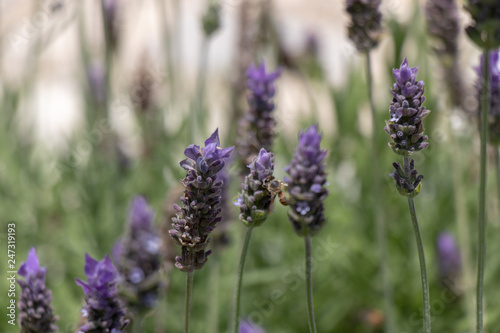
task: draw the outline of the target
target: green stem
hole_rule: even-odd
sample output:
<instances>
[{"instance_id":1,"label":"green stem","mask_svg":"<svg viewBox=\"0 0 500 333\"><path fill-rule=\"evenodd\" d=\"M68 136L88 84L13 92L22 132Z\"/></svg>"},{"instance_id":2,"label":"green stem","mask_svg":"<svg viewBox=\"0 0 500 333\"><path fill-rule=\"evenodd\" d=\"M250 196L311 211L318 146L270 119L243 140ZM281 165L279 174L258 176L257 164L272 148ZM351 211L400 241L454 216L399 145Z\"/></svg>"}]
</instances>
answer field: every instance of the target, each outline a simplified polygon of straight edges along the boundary
<instances>
[{"instance_id":1,"label":"green stem","mask_svg":"<svg viewBox=\"0 0 500 333\"><path fill-rule=\"evenodd\" d=\"M371 68L371 61L370 52L366 52L366 70L368 90L368 94L370 105L372 120L372 168L373 192L372 194L374 202L373 201L375 223L377 231L376 236L378 245L380 260L380 273L383 291L384 307L386 315L385 328L385 332L395 332L392 290L388 275L387 262L387 248L385 220L383 216L381 197L378 193L381 187L380 184L379 162L378 139L378 127L376 111L373 99L373 86Z\"/></svg>"},{"instance_id":2,"label":"green stem","mask_svg":"<svg viewBox=\"0 0 500 333\"><path fill-rule=\"evenodd\" d=\"M417 245L417 249L419 257L421 276L423 299L423 333L431 333L431 323L430 304L429 289L426 268L425 257L423 245L421 237L420 230L418 222L413 198L408 198L408 203ZM404 167L407 178L409 178L410 167L409 166L409 158L405 156L404 159Z\"/></svg>"},{"instance_id":3,"label":"green stem","mask_svg":"<svg viewBox=\"0 0 500 333\"><path fill-rule=\"evenodd\" d=\"M132 332L137 333L142 333L142 329L143 317L144 316L138 315L133 318L133 328Z\"/></svg>"},{"instance_id":4,"label":"green stem","mask_svg":"<svg viewBox=\"0 0 500 333\"><path fill-rule=\"evenodd\" d=\"M215 333L219 332L219 314L218 316L219 309L218 305L219 301L219 278L220 272L219 268L220 264L220 258L213 255L212 262L210 269L209 284L211 287L208 294L208 303L209 307L206 313L206 325L205 331L208 333Z\"/></svg>"},{"instance_id":5,"label":"green stem","mask_svg":"<svg viewBox=\"0 0 500 333\"><path fill-rule=\"evenodd\" d=\"M308 313L309 331L312 333L317 333L314 312L313 295L312 272L311 237L309 234L306 234L304 238L305 242L305 265L306 285L307 303Z\"/></svg>"},{"instance_id":6,"label":"green stem","mask_svg":"<svg viewBox=\"0 0 500 333\"><path fill-rule=\"evenodd\" d=\"M190 317L191 301L193 282L194 274L194 270L193 270L189 272L188 271L186 278L186 287L185 308L185 316L184 329L184 333L189 333L190 329ZM190 255L192 256L193 255L190 251ZM193 258L191 260L193 263Z\"/></svg>"},{"instance_id":7,"label":"green stem","mask_svg":"<svg viewBox=\"0 0 500 333\"><path fill-rule=\"evenodd\" d=\"M238 333L239 327L239 318L240 308L241 294L242 280L245 264L247 254L252 232L253 230L253 226L247 227L247 229L239 263L237 275L237 282L234 300L233 326L233 332Z\"/></svg>"},{"instance_id":8,"label":"green stem","mask_svg":"<svg viewBox=\"0 0 500 333\"><path fill-rule=\"evenodd\" d=\"M487 158L486 153L488 129L488 121L487 117L489 113L490 109L489 95L490 91L489 66L489 53L486 49L483 53L483 65L482 72L483 84L481 106L480 148L480 173L478 219L479 238L478 243L478 264L477 269L476 310L477 317L476 326L476 332L481 333L484 331L483 318L483 295L484 273L486 246L485 236L486 226L486 166Z\"/></svg>"},{"instance_id":9,"label":"green stem","mask_svg":"<svg viewBox=\"0 0 500 333\"><path fill-rule=\"evenodd\" d=\"M495 153L495 162L497 181L497 195L499 203L498 209L500 210L500 147L495 147L497 146L494 147Z\"/></svg>"}]
</instances>

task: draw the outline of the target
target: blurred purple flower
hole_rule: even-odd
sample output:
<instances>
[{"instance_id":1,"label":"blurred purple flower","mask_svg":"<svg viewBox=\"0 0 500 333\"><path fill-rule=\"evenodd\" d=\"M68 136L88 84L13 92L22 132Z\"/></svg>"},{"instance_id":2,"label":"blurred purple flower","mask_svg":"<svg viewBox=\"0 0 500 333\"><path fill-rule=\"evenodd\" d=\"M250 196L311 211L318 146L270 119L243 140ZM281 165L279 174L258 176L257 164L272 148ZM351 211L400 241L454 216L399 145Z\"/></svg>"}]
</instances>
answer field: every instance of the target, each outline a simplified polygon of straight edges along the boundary
<instances>
[{"instance_id":1,"label":"blurred purple flower","mask_svg":"<svg viewBox=\"0 0 500 333\"><path fill-rule=\"evenodd\" d=\"M489 125L489 136L490 142L496 145L500 145L500 50L493 50L495 51L490 51L489 56L490 71L489 75L490 79L490 116L488 117ZM479 77L477 82L477 100L479 101L477 113L479 115L482 101L480 97L482 94L482 81L483 83L482 69L484 61L483 57L481 55L480 66L475 68Z\"/></svg>"},{"instance_id":2,"label":"blurred purple flower","mask_svg":"<svg viewBox=\"0 0 500 333\"><path fill-rule=\"evenodd\" d=\"M118 297L117 285L117 280L118 274L113 265L108 255L99 262L86 253L85 258L85 267L84 271L87 277L87 282L77 278L76 283L84 290L86 305L82 308L83 317L87 319L86 323L78 328L82 332L124 332L123 329L128 325L128 321L125 317L126 312Z\"/></svg>"},{"instance_id":3,"label":"blurred purple flower","mask_svg":"<svg viewBox=\"0 0 500 333\"><path fill-rule=\"evenodd\" d=\"M354 43L359 52L366 52L375 47L378 43L382 28L381 27L381 20L382 16L379 10L381 0L346 0L346 11L351 15L351 22L348 28L348 36Z\"/></svg>"},{"instance_id":4,"label":"blurred purple flower","mask_svg":"<svg viewBox=\"0 0 500 333\"><path fill-rule=\"evenodd\" d=\"M240 320L239 328L238 333L265 333L265 331L264 329L248 320Z\"/></svg>"},{"instance_id":5,"label":"blurred purple flower","mask_svg":"<svg viewBox=\"0 0 500 333\"><path fill-rule=\"evenodd\" d=\"M436 238L436 245L439 269L439 275L442 281L447 280L454 284L461 273L462 265L459 248L456 242L454 237L451 233L447 232L443 232Z\"/></svg>"},{"instance_id":6,"label":"blurred purple flower","mask_svg":"<svg viewBox=\"0 0 500 333\"><path fill-rule=\"evenodd\" d=\"M18 306L20 311L19 320L21 333L47 333L56 332L58 328L55 323L58 319L53 313L51 305L52 298L51 291L46 288L45 281L46 269L40 266L35 249L31 247L26 262L22 263L19 269L18 274L24 278L24 280L16 280L22 289Z\"/></svg>"}]
</instances>

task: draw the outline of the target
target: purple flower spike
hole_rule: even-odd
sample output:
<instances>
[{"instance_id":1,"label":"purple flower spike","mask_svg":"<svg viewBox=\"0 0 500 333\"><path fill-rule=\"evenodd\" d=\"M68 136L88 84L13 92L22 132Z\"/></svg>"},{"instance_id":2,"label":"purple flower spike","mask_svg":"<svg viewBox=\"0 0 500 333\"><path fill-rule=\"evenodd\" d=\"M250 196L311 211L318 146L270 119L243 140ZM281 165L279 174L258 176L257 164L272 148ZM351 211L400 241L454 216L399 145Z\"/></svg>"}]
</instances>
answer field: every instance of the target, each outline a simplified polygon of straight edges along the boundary
<instances>
[{"instance_id":1,"label":"purple flower spike","mask_svg":"<svg viewBox=\"0 0 500 333\"><path fill-rule=\"evenodd\" d=\"M239 326L239 328L238 333L265 333L265 331L264 329L248 320L241 320Z\"/></svg>"},{"instance_id":2,"label":"purple flower spike","mask_svg":"<svg viewBox=\"0 0 500 333\"><path fill-rule=\"evenodd\" d=\"M46 288L45 281L46 269L40 266L36 253L34 248L31 248L28 255L26 262L22 263L19 269L18 274L24 278L24 280L16 280L22 289L18 306L20 313L19 320L21 333L47 333L56 332L58 328L54 323L59 319L53 314L53 310L50 304L52 300L51 291Z\"/></svg>"},{"instance_id":3,"label":"purple flower spike","mask_svg":"<svg viewBox=\"0 0 500 333\"><path fill-rule=\"evenodd\" d=\"M488 119L489 123L489 138L491 143L495 145L500 145L500 50L496 50L489 53L490 69L489 77L490 75L490 115ZM482 84L483 80L482 73L482 69L484 61L483 57L481 57L480 66L475 69L479 77L477 85L477 99L479 102L477 113L480 114L482 90Z\"/></svg>"},{"instance_id":4,"label":"purple flower spike","mask_svg":"<svg viewBox=\"0 0 500 333\"><path fill-rule=\"evenodd\" d=\"M428 0L426 4L425 11L428 29L431 36L435 37L441 43L441 47L437 50L440 55L445 54L449 56L455 56L458 50L458 39L461 26L460 27L459 11L456 0Z\"/></svg>"},{"instance_id":5,"label":"purple flower spike","mask_svg":"<svg viewBox=\"0 0 500 333\"><path fill-rule=\"evenodd\" d=\"M238 153L244 165L250 164L253 159L263 147L267 151L271 150L274 139L276 122L274 115L275 106L272 100L275 94L275 82L281 73L280 69L274 72L267 72L264 61L260 66L251 65L247 71L247 87L250 91L247 98L250 108L244 117L240 122L239 133L239 140L237 141Z\"/></svg>"},{"instance_id":6,"label":"purple flower spike","mask_svg":"<svg viewBox=\"0 0 500 333\"><path fill-rule=\"evenodd\" d=\"M86 303L82 311L84 319L85 317L87 322L78 329L82 332L87 332L91 333L98 332L124 332L123 330L128 324L128 320L124 318L126 313L118 297L118 293L116 285L118 274L113 265L108 255L99 262L86 253L85 258L85 267L84 271L87 277L87 282L80 279L76 279L76 283L84 290Z\"/></svg>"},{"instance_id":7,"label":"purple flower spike","mask_svg":"<svg viewBox=\"0 0 500 333\"><path fill-rule=\"evenodd\" d=\"M413 152L428 148L428 143L424 142L429 138L424 134L424 127L422 121L430 112L422 105L426 99L423 95L425 91L423 81L416 81L418 67L410 68L405 57L399 69L394 69L393 74L396 80L391 90L393 98L389 108L391 119L386 122L385 130L390 136L393 141L389 145L395 153L405 156L410 156Z\"/></svg>"},{"instance_id":8,"label":"purple flower spike","mask_svg":"<svg viewBox=\"0 0 500 333\"><path fill-rule=\"evenodd\" d=\"M379 9L382 0L346 0L346 11L351 15L351 22L348 28L348 36L354 43L359 52L367 52L378 45L379 39L381 32L381 20L382 16Z\"/></svg>"},{"instance_id":9,"label":"purple flower spike","mask_svg":"<svg viewBox=\"0 0 500 333\"><path fill-rule=\"evenodd\" d=\"M318 131L318 127L314 124L307 131L299 133L299 143L297 147L293 158L290 164L284 170L291 176L285 179L289 186L290 202L290 209L288 215L294 229L298 234L303 236L309 233L313 235L319 231L325 222L323 201L329 193L325 187L326 183L325 158L328 151L320 149L321 136Z\"/></svg>"},{"instance_id":10,"label":"purple flower spike","mask_svg":"<svg viewBox=\"0 0 500 333\"><path fill-rule=\"evenodd\" d=\"M450 283L454 285L459 277L462 269L461 262L460 252L457 244L452 234L448 232L443 232L437 237L436 244L439 268L439 275L441 280L445 283Z\"/></svg>"},{"instance_id":11,"label":"purple flower spike","mask_svg":"<svg viewBox=\"0 0 500 333\"><path fill-rule=\"evenodd\" d=\"M234 147L226 148L221 148L217 129L205 142L205 147L193 145L188 146L185 151L186 159L180 162L181 167L188 171L187 175L181 182L185 189L184 194L181 198L182 206L174 205L177 215L173 220L172 228L169 232L171 236L178 245L182 247L182 255L176 258L176 267L185 272L189 272L195 269L201 269L206 261L210 251L205 251L210 240L209 234L222 219L221 196L223 181L218 173L222 170Z\"/></svg>"},{"instance_id":12,"label":"purple flower spike","mask_svg":"<svg viewBox=\"0 0 500 333\"><path fill-rule=\"evenodd\" d=\"M162 285L160 277L160 257L161 241L159 233L154 225L154 212L148 204L145 198L141 196L137 196L133 200L129 214L129 230L124 240L117 242L113 250L113 256L117 266L118 270L122 277L122 287L127 291L123 293L127 307L137 313L149 311L157 305L158 295Z\"/></svg>"},{"instance_id":13,"label":"purple flower spike","mask_svg":"<svg viewBox=\"0 0 500 333\"><path fill-rule=\"evenodd\" d=\"M270 176L272 177L274 170L274 157L273 153L269 152L262 148L259 153L248 166L250 170L243 183L241 192L234 203L241 208L239 218L248 226L260 226L267 218L270 212L272 195L264 186L264 180Z\"/></svg>"}]
</instances>

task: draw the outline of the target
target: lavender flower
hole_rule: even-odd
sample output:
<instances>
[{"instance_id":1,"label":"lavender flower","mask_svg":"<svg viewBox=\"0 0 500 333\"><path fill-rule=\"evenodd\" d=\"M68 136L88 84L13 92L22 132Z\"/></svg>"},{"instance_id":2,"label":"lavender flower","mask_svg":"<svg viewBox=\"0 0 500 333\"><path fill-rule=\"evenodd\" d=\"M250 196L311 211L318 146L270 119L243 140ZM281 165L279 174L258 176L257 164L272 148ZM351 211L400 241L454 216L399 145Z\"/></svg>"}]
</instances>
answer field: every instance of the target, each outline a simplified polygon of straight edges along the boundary
<instances>
[{"instance_id":1,"label":"lavender flower","mask_svg":"<svg viewBox=\"0 0 500 333\"><path fill-rule=\"evenodd\" d=\"M404 156L410 156L413 152L428 148L427 136L423 134L424 130L422 120L431 112L422 105L426 99L423 95L425 91L423 81L416 81L418 67L410 68L405 57L399 69L394 69L393 74L396 80L391 91L393 98L389 108L391 119L386 122L385 131L390 135L393 142L389 144L395 153Z\"/></svg>"},{"instance_id":2,"label":"lavender flower","mask_svg":"<svg viewBox=\"0 0 500 333\"><path fill-rule=\"evenodd\" d=\"M359 52L367 52L376 46L377 46L381 32L381 19L382 17L379 8L381 0L346 0L346 11L351 15L351 22L348 28L348 36L354 43Z\"/></svg>"},{"instance_id":3,"label":"lavender flower","mask_svg":"<svg viewBox=\"0 0 500 333\"><path fill-rule=\"evenodd\" d=\"M432 36L439 40L442 45L442 47L437 50L439 55L456 56L458 49L458 39L460 31L459 11L455 0L428 0L426 4L425 11L428 29L431 36Z\"/></svg>"},{"instance_id":4,"label":"lavender flower","mask_svg":"<svg viewBox=\"0 0 500 333\"><path fill-rule=\"evenodd\" d=\"M102 0L102 7L104 19L105 30L107 42L109 43L111 50L115 50L117 46L119 40L119 36L118 15L120 8L120 0Z\"/></svg>"},{"instance_id":5,"label":"lavender flower","mask_svg":"<svg viewBox=\"0 0 500 333\"><path fill-rule=\"evenodd\" d=\"M264 329L248 320L241 320L239 326L239 328L238 333L265 333Z\"/></svg>"},{"instance_id":6,"label":"lavender flower","mask_svg":"<svg viewBox=\"0 0 500 333\"><path fill-rule=\"evenodd\" d=\"M489 127L489 138L491 143L495 145L500 145L500 50L498 50L489 52L490 61L490 65L489 67L490 71L489 75L490 79L490 106ZM477 85L477 99L479 102L477 114L481 108L482 84L483 80L481 67L482 69L484 58L481 56L481 65L476 68L479 78Z\"/></svg>"},{"instance_id":7,"label":"lavender flower","mask_svg":"<svg viewBox=\"0 0 500 333\"><path fill-rule=\"evenodd\" d=\"M25 280L16 280L22 289L18 306L20 313L19 320L21 333L47 333L56 332L58 328L54 323L59 319L53 314L53 310L50 304L52 300L51 291L46 288L45 283L46 268L41 268L34 248L31 248L26 261L22 263L19 269L18 274L24 277Z\"/></svg>"},{"instance_id":8,"label":"lavender flower","mask_svg":"<svg viewBox=\"0 0 500 333\"><path fill-rule=\"evenodd\" d=\"M82 313L84 318L87 318L87 322L79 328L80 332L97 333L116 333L125 332L124 329L128 324L128 320L124 318L126 313L118 297L117 282L118 275L108 255L100 261L94 259L86 253L85 258L85 270L88 281L86 282L76 278L76 284L83 288L86 304L83 308Z\"/></svg>"},{"instance_id":9,"label":"lavender flower","mask_svg":"<svg viewBox=\"0 0 500 333\"><path fill-rule=\"evenodd\" d=\"M481 48L490 50L500 47L500 6L498 6L498 2L494 0L469 0L467 5L465 7L469 12L473 21L471 25L465 29L470 39Z\"/></svg>"},{"instance_id":10,"label":"lavender flower","mask_svg":"<svg viewBox=\"0 0 500 333\"><path fill-rule=\"evenodd\" d=\"M132 203L129 215L129 231L124 241L117 244L114 249L113 256L117 265L119 273L123 276L123 288L127 307L135 312L146 311L154 308L157 304L158 298L158 294L162 285L160 278L160 256L161 242L159 234L153 223L154 219L154 213L143 196L136 196Z\"/></svg>"},{"instance_id":11,"label":"lavender flower","mask_svg":"<svg viewBox=\"0 0 500 333\"><path fill-rule=\"evenodd\" d=\"M461 261L460 252L457 244L453 235L448 232L443 232L437 237L436 244L437 254L438 260L439 274L441 281L445 282L449 282L455 285L461 273Z\"/></svg>"},{"instance_id":12,"label":"lavender flower","mask_svg":"<svg viewBox=\"0 0 500 333\"><path fill-rule=\"evenodd\" d=\"M280 75L281 69L274 72L266 73L265 62L258 67L251 65L247 71L247 88L251 91L247 98L250 108L244 118L240 121L239 134L239 140L237 140L238 153L244 164L248 165L263 147L267 151L271 150L275 134L276 121L274 117L275 104L271 101L275 94L275 81Z\"/></svg>"},{"instance_id":13,"label":"lavender flower","mask_svg":"<svg viewBox=\"0 0 500 333\"><path fill-rule=\"evenodd\" d=\"M423 175L418 175L418 171L414 167L414 161L412 158L410 161L408 173L408 177L405 172L399 163L393 163L394 169L393 173L389 175L395 179L396 187L401 195L411 198L416 196L420 192L421 184L421 180L424 178Z\"/></svg>"},{"instance_id":14,"label":"lavender flower","mask_svg":"<svg viewBox=\"0 0 500 333\"><path fill-rule=\"evenodd\" d=\"M248 166L250 170L243 183L241 192L235 201L235 205L240 207L240 213L239 218L248 226L260 226L267 218L270 211L271 201L271 193L263 187L264 181L268 176L272 176L274 171L274 157L273 153L269 152L262 148L259 153Z\"/></svg>"},{"instance_id":15,"label":"lavender flower","mask_svg":"<svg viewBox=\"0 0 500 333\"><path fill-rule=\"evenodd\" d=\"M205 251L210 239L209 234L221 220L221 190L223 183L218 174L223 168L234 147L226 148L221 148L217 129L205 142L205 148L195 145L189 145L184 152L187 158L180 162L181 167L188 171L187 175L181 182L185 188L184 196L180 198L184 206L174 205L178 215L173 219L172 229L169 231L171 236L182 249L182 255L176 258L176 267L182 271L189 272L203 267L211 251Z\"/></svg>"},{"instance_id":16,"label":"lavender flower","mask_svg":"<svg viewBox=\"0 0 500 333\"><path fill-rule=\"evenodd\" d=\"M305 132L301 131L299 135L299 142L292 161L284 170L291 176L285 179L289 186L290 203L289 218L295 230L299 235L314 234L319 231L325 222L323 201L329 193L325 187L326 184L325 159L327 151L320 148L321 135L319 134L317 125L313 125Z\"/></svg>"}]
</instances>

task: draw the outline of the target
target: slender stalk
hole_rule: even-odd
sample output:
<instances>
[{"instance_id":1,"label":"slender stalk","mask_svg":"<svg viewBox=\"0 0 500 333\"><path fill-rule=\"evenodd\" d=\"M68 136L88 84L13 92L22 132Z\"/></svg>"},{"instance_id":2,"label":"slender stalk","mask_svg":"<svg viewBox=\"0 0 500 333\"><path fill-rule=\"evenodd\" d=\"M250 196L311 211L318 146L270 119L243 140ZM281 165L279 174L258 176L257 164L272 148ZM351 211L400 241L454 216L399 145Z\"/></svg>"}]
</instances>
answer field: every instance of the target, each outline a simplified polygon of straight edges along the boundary
<instances>
[{"instance_id":1,"label":"slender stalk","mask_svg":"<svg viewBox=\"0 0 500 333\"><path fill-rule=\"evenodd\" d=\"M237 275L237 283L235 293L234 302L233 325L233 332L238 333L239 327L239 316L240 310L241 292L242 280L245 264L247 254L252 232L253 230L253 226L247 227L247 229L243 246L239 263Z\"/></svg>"},{"instance_id":2,"label":"slender stalk","mask_svg":"<svg viewBox=\"0 0 500 333\"><path fill-rule=\"evenodd\" d=\"M215 333L219 332L219 314L218 316L219 309L218 305L219 301L219 284L220 268L219 270L220 262L220 258L213 255L211 259L213 259L210 267L209 284L211 287L208 294L208 303L209 307L206 313L206 321L205 332L210 333Z\"/></svg>"},{"instance_id":3,"label":"slender stalk","mask_svg":"<svg viewBox=\"0 0 500 333\"><path fill-rule=\"evenodd\" d=\"M495 147L495 162L497 181L497 198L499 202L498 208L500 211L500 147Z\"/></svg>"},{"instance_id":4,"label":"slender stalk","mask_svg":"<svg viewBox=\"0 0 500 333\"><path fill-rule=\"evenodd\" d=\"M308 315L309 331L312 333L316 333L317 332L314 313L313 295L312 272L312 263L311 236L307 233L304 238L305 242L305 264L306 286L307 301Z\"/></svg>"},{"instance_id":5,"label":"slender stalk","mask_svg":"<svg viewBox=\"0 0 500 333\"><path fill-rule=\"evenodd\" d=\"M378 193L380 186L379 160L378 137L378 125L377 121L376 110L373 99L373 86L371 68L371 61L370 52L366 52L366 70L368 90L368 94L370 105L372 120L372 135L371 139L372 143L372 171L373 191L372 193L375 223L377 231L376 236L380 259L380 273L383 291L384 307L387 319L385 322L385 332L395 332L392 290L388 275L387 262L387 248L385 220L383 216L381 197Z\"/></svg>"},{"instance_id":6,"label":"slender stalk","mask_svg":"<svg viewBox=\"0 0 500 333\"><path fill-rule=\"evenodd\" d=\"M192 291L194 274L194 270L187 273L186 280L186 286L185 307L185 316L184 329L184 333L189 333L190 331L190 317L191 303ZM190 251L190 255L192 256L193 255ZM193 258L191 258L191 261L193 261Z\"/></svg>"},{"instance_id":7,"label":"slender stalk","mask_svg":"<svg viewBox=\"0 0 500 333\"><path fill-rule=\"evenodd\" d=\"M408 198L408 203L417 245L417 249L419 257L421 276L423 299L423 333L431 333L431 323L430 304L429 289L426 268L425 257L423 245L422 241L413 198ZM410 169L409 164L409 158L405 156L404 159L404 167L407 178L409 176Z\"/></svg>"},{"instance_id":8,"label":"slender stalk","mask_svg":"<svg viewBox=\"0 0 500 333\"><path fill-rule=\"evenodd\" d=\"M481 333L484 331L483 318L483 295L484 273L486 246L485 234L486 228L486 167L487 157L486 155L488 123L487 117L490 110L489 93L490 95L489 62L489 53L486 49L483 53L483 61L482 76L483 80L481 102L481 116L480 139L480 173L478 219L478 264L477 269L476 310L477 317L476 326L476 332Z\"/></svg>"},{"instance_id":9,"label":"slender stalk","mask_svg":"<svg viewBox=\"0 0 500 333\"><path fill-rule=\"evenodd\" d=\"M133 328L132 332L135 333L142 333L142 332L143 326L142 328L143 320L143 316L139 315L136 315L133 319Z\"/></svg>"}]
</instances>

